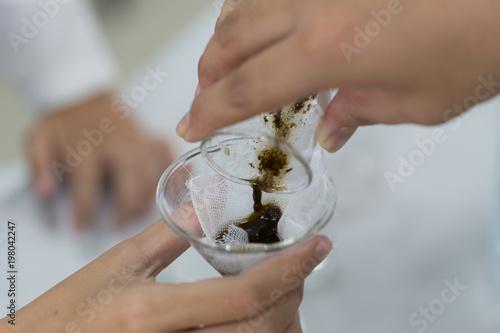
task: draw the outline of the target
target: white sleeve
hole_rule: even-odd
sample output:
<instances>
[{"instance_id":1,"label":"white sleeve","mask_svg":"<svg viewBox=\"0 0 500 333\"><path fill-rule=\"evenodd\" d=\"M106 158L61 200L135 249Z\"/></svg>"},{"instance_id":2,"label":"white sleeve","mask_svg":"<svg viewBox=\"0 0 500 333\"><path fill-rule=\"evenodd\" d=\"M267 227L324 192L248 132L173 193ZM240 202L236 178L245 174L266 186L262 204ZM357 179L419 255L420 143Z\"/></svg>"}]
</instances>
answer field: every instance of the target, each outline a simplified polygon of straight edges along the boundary
<instances>
[{"instance_id":1,"label":"white sleeve","mask_svg":"<svg viewBox=\"0 0 500 333\"><path fill-rule=\"evenodd\" d=\"M16 83L27 98L32 102L35 109L41 112L57 109L79 102L113 86L117 73L116 63L105 43L91 5L85 0L0 0L0 68L12 81Z\"/></svg>"}]
</instances>

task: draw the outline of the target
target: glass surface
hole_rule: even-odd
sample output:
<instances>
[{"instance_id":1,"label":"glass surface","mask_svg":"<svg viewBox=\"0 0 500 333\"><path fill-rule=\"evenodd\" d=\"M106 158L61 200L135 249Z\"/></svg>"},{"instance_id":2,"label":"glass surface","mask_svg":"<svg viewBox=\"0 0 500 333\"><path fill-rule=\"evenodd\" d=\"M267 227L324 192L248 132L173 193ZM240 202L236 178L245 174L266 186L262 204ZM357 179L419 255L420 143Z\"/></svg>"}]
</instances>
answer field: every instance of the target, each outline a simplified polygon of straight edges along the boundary
<instances>
[{"instance_id":1,"label":"glass surface","mask_svg":"<svg viewBox=\"0 0 500 333\"><path fill-rule=\"evenodd\" d=\"M296 149L292 146L265 133L247 131L243 133L226 130L221 130L209 135L202 141L201 148L201 152L207 163L218 173L234 182L247 185L251 183L262 175L262 167L261 156L262 152L273 151L280 151L288 159L287 166L278 172L283 174L279 177L274 177L270 188L266 188L268 192L292 193L306 188L310 183L312 179L312 173L308 163Z\"/></svg>"},{"instance_id":2,"label":"glass surface","mask_svg":"<svg viewBox=\"0 0 500 333\"><path fill-rule=\"evenodd\" d=\"M300 202L291 202L295 207L295 211L298 218L310 221L307 228L295 236L273 244L248 244L244 246L225 245L208 239L204 234L193 205L188 182L195 176L206 175L220 176L220 172L216 170L202 157L201 148L197 148L183 155L166 170L159 182L157 193L157 204L161 215L166 224L175 232L189 241L193 247L218 271L224 275L238 274L281 252L290 247L305 241L318 233L329 221L333 215L336 199L336 195L331 177L326 170L322 169L312 177L317 180L313 190L310 186L311 194L300 198ZM222 147L212 149L205 149L209 161L215 160L223 155L227 156ZM289 200L292 194L283 192L276 195L287 196ZM276 144L281 149L282 145L274 141L265 144ZM308 168L308 164L302 164L304 169Z\"/></svg>"}]
</instances>

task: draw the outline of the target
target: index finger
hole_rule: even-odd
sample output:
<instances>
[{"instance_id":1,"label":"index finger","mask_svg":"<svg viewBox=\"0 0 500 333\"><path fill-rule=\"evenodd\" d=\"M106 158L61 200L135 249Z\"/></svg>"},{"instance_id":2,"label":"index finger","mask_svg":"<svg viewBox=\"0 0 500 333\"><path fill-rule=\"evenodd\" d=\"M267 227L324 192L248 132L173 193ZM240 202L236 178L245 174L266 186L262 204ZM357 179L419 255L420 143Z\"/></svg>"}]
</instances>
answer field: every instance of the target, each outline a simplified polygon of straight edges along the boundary
<instances>
[{"instance_id":1,"label":"index finger","mask_svg":"<svg viewBox=\"0 0 500 333\"><path fill-rule=\"evenodd\" d=\"M315 92L329 87L329 75L323 71L317 74L320 63L311 63L304 60L297 51L298 43L294 38L288 38L271 46L247 60L240 66L202 92L194 101L190 111L189 123L187 124L185 133L180 133L186 141L193 142L201 140L204 136L217 129L231 125L261 113L276 109Z\"/></svg>"},{"instance_id":2,"label":"index finger","mask_svg":"<svg viewBox=\"0 0 500 333\"><path fill-rule=\"evenodd\" d=\"M30 161L36 194L43 199L48 199L52 197L57 190L57 183L55 178L53 175L51 167L54 162L56 155L53 148L54 146L45 130L38 128L29 136L28 153L28 157ZM63 172L55 173L60 183L62 181L62 176Z\"/></svg>"},{"instance_id":3,"label":"index finger","mask_svg":"<svg viewBox=\"0 0 500 333\"><path fill-rule=\"evenodd\" d=\"M76 219L75 225L78 230L83 230L91 224L98 201L101 181L101 172L98 160L89 155L75 171L70 180L70 183Z\"/></svg>"},{"instance_id":4,"label":"index finger","mask_svg":"<svg viewBox=\"0 0 500 333\"><path fill-rule=\"evenodd\" d=\"M247 1L234 10L226 10L224 21L219 21L215 32L202 55L198 65L199 86L202 91L236 68L248 58L275 43L287 37L293 29L294 22L291 18L292 9L288 6L277 6L276 0L272 2L262 1Z\"/></svg>"}]
</instances>

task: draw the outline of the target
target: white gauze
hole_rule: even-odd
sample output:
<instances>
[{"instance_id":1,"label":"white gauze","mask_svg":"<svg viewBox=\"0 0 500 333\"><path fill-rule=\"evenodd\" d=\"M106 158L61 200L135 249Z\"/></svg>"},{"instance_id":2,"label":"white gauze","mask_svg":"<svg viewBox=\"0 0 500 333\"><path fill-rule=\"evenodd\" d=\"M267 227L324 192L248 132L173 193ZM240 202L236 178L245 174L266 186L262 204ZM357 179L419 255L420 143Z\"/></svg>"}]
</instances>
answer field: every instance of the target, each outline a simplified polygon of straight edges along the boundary
<instances>
[{"instance_id":1,"label":"white gauze","mask_svg":"<svg viewBox=\"0 0 500 333\"><path fill-rule=\"evenodd\" d=\"M187 187L189 188L192 201L205 237L213 241L229 245L242 246L248 244L248 235L244 230L235 225L249 216L254 212L253 190L251 186L236 183L219 175L197 175L187 181ZM317 149L314 153L310 163L313 176L311 184L304 190L291 194L269 193L262 193L262 204L275 204L280 208L283 214L278 224L278 235L281 241L294 237L302 233L316 221L314 206L322 192L322 188L318 182L322 181L324 168L322 151ZM227 230L222 239L216 240L219 234Z\"/></svg>"}]
</instances>

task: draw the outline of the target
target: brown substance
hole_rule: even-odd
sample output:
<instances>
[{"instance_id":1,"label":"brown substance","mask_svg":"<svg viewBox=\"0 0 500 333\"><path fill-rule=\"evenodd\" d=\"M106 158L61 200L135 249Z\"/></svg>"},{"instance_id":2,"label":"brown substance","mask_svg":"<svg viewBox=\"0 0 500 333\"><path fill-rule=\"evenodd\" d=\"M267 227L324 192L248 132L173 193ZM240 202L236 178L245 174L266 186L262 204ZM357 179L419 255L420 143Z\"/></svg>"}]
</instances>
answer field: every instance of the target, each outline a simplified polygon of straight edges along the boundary
<instances>
[{"instance_id":1,"label":"brown substance","mask_svg":"<svg viewBox=\"0 0 500 333\"><path fill-rule=\"evenodd\" d=\"M285 152L274 146L269 146L261 150L258 154L258 166L259 176L250 182L253 189L254 212L248 217L241 221L237 221L232 224L246 231L249 239L249 243L260 243L269 244L281 241L278 234L278 223L281 218L282 214L281 208L274 204L262 204L262 191L267 192L274 192L284 188L275 185L281 185L281 178L293 168L289 168L290 156ZM309 103L306 109L305 104L317 96L314 94L296 103L274 112L268 115L264 116L264 121L267 125L271 121L273 131L276 137L284 141L288 141L291 135L293 129L297 127L297 123L301 116L306 113L312 108ZM227 233L227 228L217 236L216 240L221 241ZM254 163L250 163L251 168L255 168Z\"/></svg>"},{"instance_id":2,"label":"brown substance","mask_svg":"<svg viewBox=\"0 0 500 333\"><path fill-rule=\"evenodd\" d=\"M261 203L262 197L262 191L259 183L254 183L252 186L253 192L253 196L254 204L253 208L255 212L261 211L262 209L262 201Z\"/></svg>"},{"instance_id":3,"label":"brown substance","mask_svg":"<svg viewBox=\"0 0 500 333\"><path fill-rule=\"evenodd\" d=\"M262 149L258 153L258 159L259 163L256 167L259 173L258 177L251 182L254 183L259 183L260 188L265 192L278 192L285 189L283 183L282 179L284 175L291 171L289 167L290 161L290 155L275 146L271 145ZM315 93L293 104L286 106L263 117L265 123L270 126L276 138L286 142L289 142L295 129L298 128L297 124L302 122L303 115L311 110L311 104L307 103L317 97ZM255 167L252 163L251 167Z\"/></svg>"},{"instance_id":4,"label":"brown substance","mask_svg":"<svg viewBox=\"0 0 500 333\"><path fill-rule=\"evenodd\" d=\"M279 192L280 190L284 190L281 179L288 169L290 161L290 157L287 153L275 146L271 146L271 147L263 149L258 153L258 166L257 166L259 174L257 178L250 182L254 184L258 184L259 188L265 192Z\"/></svg>"},{"instance_id":5,"label":"brown substance","mask_svg":"<svg viewBox=\"0 0 500 333\"><path fill-rule=\"evenodd\" d=\"M247 218L247 221L236 225L247 232L249 239L249 243L260 243L269 244L281 241L278 235L278 223L282 215L281 209L275 205L270 204L262 206L262 211L255 211L252 215Z\"/></svg>"},{"instance_id":6,"label":"brown substance","mask_svg":"<svg viewBox=\"0 0 500 333\"><path fill-rule=\"evenodd\" d=\"M273 204L269 204L263 205L261 201L262 197L262 191L257 183L252 184L253 191L254 213L242 221L238 221L232 224L246 231L248 235L249 243L260 243L269 244L281 241L278 235L278 223L282 215L281 209L277 206ZM217 236L216 240L221 241L228 232L226 229Z\"/></svg>"}]
</instances>

